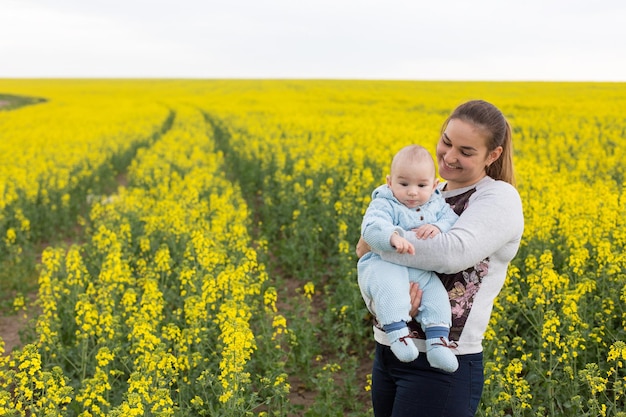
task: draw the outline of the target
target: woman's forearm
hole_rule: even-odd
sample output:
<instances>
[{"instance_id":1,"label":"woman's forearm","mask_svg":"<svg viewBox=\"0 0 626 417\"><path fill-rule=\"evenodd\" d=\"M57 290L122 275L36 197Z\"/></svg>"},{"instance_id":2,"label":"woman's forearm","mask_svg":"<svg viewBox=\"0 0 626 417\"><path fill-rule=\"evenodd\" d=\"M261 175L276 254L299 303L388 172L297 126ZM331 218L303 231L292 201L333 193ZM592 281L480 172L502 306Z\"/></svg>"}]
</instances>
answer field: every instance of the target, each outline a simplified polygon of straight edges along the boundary
<instances>
[{"instance_id":1,"label":"woman's forearm","mask_svg":"<svg viewBox=\"0 0 626 417\"><path fill-rule=\"evenodd\" d=\"M523 214L520 200L516 190L508 185L494 184L490 189L484 190L474 199L449 232L439 234L431 239L419 240L410 232L406 232L405 237L415 246L415 255L401 255L387 252L379 254L384 260L405 266L444 273L454 273L470 267L490 256L513 241L519 240L523 232Z\"/></svg>"}]
</instances>

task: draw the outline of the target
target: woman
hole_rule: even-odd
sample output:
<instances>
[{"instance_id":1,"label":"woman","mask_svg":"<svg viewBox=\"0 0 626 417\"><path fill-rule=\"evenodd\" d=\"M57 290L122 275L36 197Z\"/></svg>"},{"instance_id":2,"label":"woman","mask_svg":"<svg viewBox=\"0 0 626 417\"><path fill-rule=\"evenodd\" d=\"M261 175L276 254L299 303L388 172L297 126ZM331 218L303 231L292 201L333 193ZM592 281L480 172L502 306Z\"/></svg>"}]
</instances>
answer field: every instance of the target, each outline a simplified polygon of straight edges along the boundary
<instances>
[{"instance_id":1,"label":"woman","mask_svg":"<svg viewBox=\"0 0 626 417\"><path fill-rule=\"evenodd\" d=\"M518 251L524 225L521 201L514 184L511 129L500 110L488 102L475 100L459 105L445 122L436 150L439 174L445 181L440 187L446 200L460 217L451 230L427 240L407 233L408 238L415 248L415 255L398 254L393 252L379 253L384 259L393 263L437 272L448 292L452 309L451 345L459 361L459 369L453 373L447 373L430 367L423 353L414 362L406 363L397 360L391 351L384 331L375 324L376 351L372 376L372 398L375 417L446 416L455 417L474 416L481 396L484 383L482 341L490 316L494 300L504 284L508 264ZM420 352L426 352L422 333L418 338L411 339ZM370 249L361 240L356 247L359 258ZM419 302L419 290L412 286L411 293L414 308ZM413 322L415 331L421 333L418 324ZM413 318L418 311L414 309L411 313Z\"/></svg>"}]
</instances>

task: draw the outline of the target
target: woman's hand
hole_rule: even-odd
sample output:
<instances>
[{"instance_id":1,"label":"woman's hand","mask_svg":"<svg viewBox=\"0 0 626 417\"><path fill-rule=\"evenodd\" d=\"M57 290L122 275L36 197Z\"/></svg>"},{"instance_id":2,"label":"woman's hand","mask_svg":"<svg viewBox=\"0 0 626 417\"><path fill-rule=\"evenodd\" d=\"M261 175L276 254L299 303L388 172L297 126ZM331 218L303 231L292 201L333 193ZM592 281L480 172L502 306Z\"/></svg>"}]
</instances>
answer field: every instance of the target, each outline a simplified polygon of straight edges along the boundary
<instances>
[{"instance_id":1,"label":"woman's hand","mask_svg":"<svg viewBox=\"0 0 626 417\"><path fill-rule=\"evenodd\" d=\"M362 256L371 251L370 247L361 236L356 247L356 253L359 260Z\"/></svg>"},{"instance_id":2,"label":"woman's hand","mask_svg":"<svg viewBox=\"0 0 626 417\"><path fill-rule=\"evenodd\" d=\"M419 311L419 309L423 292L424 291L419 288L419 284L415 282L411 282L409 291L410 295L411 304L410 317L416 317Z\"/></svg>"}]
</instances>

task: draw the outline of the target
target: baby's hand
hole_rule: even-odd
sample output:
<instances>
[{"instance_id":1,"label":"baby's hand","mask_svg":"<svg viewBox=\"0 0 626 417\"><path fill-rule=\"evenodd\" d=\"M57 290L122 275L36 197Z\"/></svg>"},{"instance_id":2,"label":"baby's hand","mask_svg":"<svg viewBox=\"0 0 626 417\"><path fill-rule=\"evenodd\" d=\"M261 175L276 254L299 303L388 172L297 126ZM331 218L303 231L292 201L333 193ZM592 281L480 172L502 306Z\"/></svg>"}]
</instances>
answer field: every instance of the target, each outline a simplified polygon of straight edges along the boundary
<instances>
[{"instance_id":1,"label":"baby's hand","mask_svg":"<svg viewBox=\"0 0 626 417\"><path fill-rule=\"evenodd\" d=\"M397 233L393 233L390 239L390 242L393 247L395 247L397 253L404 254L414 254L415 252L413 245L406 239L402 237Z\"/></svg>"},{"instance_id":2,"label":"baby's hand","mask_svg":"<svg viewBox=\"0 0 626 417\"><path fill-rule=\"evenodd\" d=\"M440 233L440 231L438 227L430 224L425 224L416 229L413 229L417 238L420 239L424 239L431 238L435 236Z\"/></svg>"}]
</instances>

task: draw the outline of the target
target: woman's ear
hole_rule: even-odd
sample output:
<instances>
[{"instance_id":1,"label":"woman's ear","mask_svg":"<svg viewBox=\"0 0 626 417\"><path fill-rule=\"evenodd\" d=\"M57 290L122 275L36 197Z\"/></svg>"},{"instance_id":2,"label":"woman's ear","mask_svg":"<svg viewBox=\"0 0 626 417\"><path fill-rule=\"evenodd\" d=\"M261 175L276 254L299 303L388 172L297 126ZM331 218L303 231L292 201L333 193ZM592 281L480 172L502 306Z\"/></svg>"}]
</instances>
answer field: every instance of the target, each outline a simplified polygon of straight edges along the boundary
<instances>
[{"instance_id":1,"label":"woman's ear","mask_svg":"<svg viewBox=\"0 0 626 417\"><path fill-rule=\"evenodd\" d=\"M503 150L502 146L498 146L493 150L489 152L486 165L489 166L500 157L503 151Z\"/></svg>"}]
</instances>

